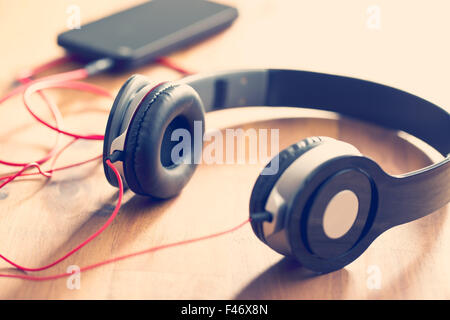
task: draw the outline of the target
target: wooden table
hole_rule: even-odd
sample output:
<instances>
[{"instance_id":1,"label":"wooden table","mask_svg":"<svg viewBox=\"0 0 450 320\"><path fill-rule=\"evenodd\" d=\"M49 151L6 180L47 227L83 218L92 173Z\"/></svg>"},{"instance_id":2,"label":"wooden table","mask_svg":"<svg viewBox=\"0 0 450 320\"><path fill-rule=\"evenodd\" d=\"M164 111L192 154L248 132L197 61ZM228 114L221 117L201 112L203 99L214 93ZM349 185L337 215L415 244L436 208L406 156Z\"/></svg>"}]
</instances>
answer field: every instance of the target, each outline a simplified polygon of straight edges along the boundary
<instances>
[{"instance_id":1,"label":"wooden table","mask_svg":"<svg viewBox=\"0 0 450 320\"><path fill-rule=\"evenodd\" d=\"M202 242L145 255L112 264L81 274L81 289L68 290L65 279L45 282L0 279L0 299L177 299L181 298L224 299L357 299L450 298L450 223L446 207L423 219L395 228L383 235L358 259L343 270L320 276L314 276L271 250L256 238L248 225L232 234ZM450 26L448 1L435 1L433 5L419 1L376 1L381 11L380 29L367 28L367 10L373 1L309 1L231 0L222 2L237 6L241 16L231 28L208 40L172 55L173 60L189 69L199 72L232 68L271 67L293 68L353 76L384 83L412 92L443 106L450 106L450 92L448 85L450 47L447 40ZM168 201L157 201L126 193L124 205L114 223L96 240L59 266L37 274L48 275L65 271L69 265L84 266L105 259L157 245L199 236L226 229L238 224L247 217L249 196L261 165L202 165L180 196ZM0 190L0 253L29 267L46 264L72 248L105 222L117 197L117 191L106 182L100 162L56 173L52 179L35 178L21 179ZM346 119L323 118L323 114L303 110L248 108L210 114L207 118L207 128L280 128L280 149L310 135L332 136L354 144L363 153L379 162L386 171L393 174L408 172L430 163L430 154L420 150L395 132ZM112 0L42 1L0 1L1 58L0 63L0 90L5 93L11 86L11 80L22 70L63 54L55 40L57 33L66 28L67 9L70 4L79 5L83 23L141 2ZM0 158L27 162L43 155L54 140L54 133L36 124L25 110L19 97L0 106ZM49 90L48 94L62 109L65 127L75 131L103 133L111 100L69 90ZM102 143L80 141L64 153L56 165L63 165L101 154ZM176 79L179 74L162 66L150 65L135 71L159 81ZM87 81L103 86L114 94L130 73L115 76L107 75L95 76ZM34 106L40 115L48 117L48 113L37 97ZM0 272L18 273L1 261ZM75 63L51 72L76 68ZM11 172L11 168L0 166L1 174ZM370 284L379 275L378 287Z\"/></svg>"}]
</instances>

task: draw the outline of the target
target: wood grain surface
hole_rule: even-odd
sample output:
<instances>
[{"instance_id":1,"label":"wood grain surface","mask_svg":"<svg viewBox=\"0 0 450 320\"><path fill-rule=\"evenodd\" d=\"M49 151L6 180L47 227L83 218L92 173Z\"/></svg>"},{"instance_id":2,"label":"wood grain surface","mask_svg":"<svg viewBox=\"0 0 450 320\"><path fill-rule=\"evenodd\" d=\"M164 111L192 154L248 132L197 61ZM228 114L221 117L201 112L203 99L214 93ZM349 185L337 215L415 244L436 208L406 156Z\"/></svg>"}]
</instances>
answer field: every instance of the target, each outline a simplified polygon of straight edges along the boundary
<instances>
[{"instance_id":1,"label":"wood grain surface","mask_svg":"<svg viewBox=\"0 0 450 320\"><path fill-rule=\"evenodd\" d=\"M362 256L343 270L320 276L314 275L269 249L256 238L248 225L229 235L177 248L172 248L104 266L81 274L81 289L69 290L64 279L44 283L0 278L0 299L7 299L380 299L450 299L450 226L448 206L422 219L393 229L379 237ZM172 55L173 60L191 70L198 72L233 68L272 67L294 68L353 76L384 83L409 91L444 106L450 105L448 82L450 48L447 39L450 26L448 1L425 2L421 1L308 1L231 0L222 2L237 6L241 15L232 27L214 37ZM36 274L47 275L64 272L69 265L83 266L116 256L158 245L204 235L236 226L248 217L249 195L263 164L201 165L181 195L168 201L158 201L126 192L124 205L114 223L97 239L59 266ZM0 253L26 266L38 266L51 262L72 248L102 225L110 214L117 198L117 191L106 182L100 162L57 173L50 180L39 177L23 178L0 190ZM263 128L280 130L280 149L311 135L331 136L352 143L364 154L376 160L389 173L398 174L417 169L430 163L435 154L427 153L395 132L348 119L341 119L309 110L246 108L216 112L207 116L207 128ZM20 71L64 54L55 41L57 33L66 29L67 7L73 4L80 6L82 24L134 5L142 1L97 0L51 1L0 1L0 32L1 36L0 91L8 92L14 78ZM32 161L45 153L55 140L55 133L36 124L23 107L22 98L18 97L0 106L0 160ZM48 90L48 95L62 110L65 128L78 132L103 134L111 101L88 94L69 90ZM78 141L57 161L59 166L101 154L102 143ZM103 86L114 95L124 80L134 72L117 75L106 74L90 78L88 82ZM158 81L176 79L179 74L162 66L150 65L135 71ZM367 9L374 2L381 8L381 27L378 31L366 28ZM33 107L44 117L50 116L37 96ZM380 288L370 287L371 276L380 271ZM20 273L0 261L0 273ZM70 64L50 71L56 72L78 67ZM1 175L11 172L11 168L0 166Z\"/></svg>"}]
</instances>

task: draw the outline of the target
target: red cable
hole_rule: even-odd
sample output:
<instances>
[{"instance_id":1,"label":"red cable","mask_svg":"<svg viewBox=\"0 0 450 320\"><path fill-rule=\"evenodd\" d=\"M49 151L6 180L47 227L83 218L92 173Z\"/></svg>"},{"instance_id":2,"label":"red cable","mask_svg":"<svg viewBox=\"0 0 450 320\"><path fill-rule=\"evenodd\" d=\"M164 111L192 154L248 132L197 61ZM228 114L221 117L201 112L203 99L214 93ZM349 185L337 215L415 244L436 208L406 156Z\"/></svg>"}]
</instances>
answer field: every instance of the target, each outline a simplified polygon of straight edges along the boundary
<instances>
[{"instance_id":1,"label":"red cable","mask_svg":"<svg viewBox=\"0 0 450 320\"><path fill-rule=\"evenodd\" d=\"M17 81L21 82L34 76L37 74L59 65L64 64L73 60L72 56L68 55L60 57L59 57L37 66L27 70L22 71L17 77Z\"/></svg>"},{"instance_id":2,"label":"red cable","mask_svg":"<svg viewBox=\"0 0 450 320\"><path fill-rule=\"evenodd\" d=\"M70 168L84 164L102 157L101 155L94 158L77 163L54 169L54 165L58 157L72 144L78 139L99 140L103 140L104 137L100 135L80 135L59 129L57 122L55 127L36 115L30 108L29 99L33 93L38 92L53 112L52 113L56 121L60 111L48 100L41 90L51 88L65 88L81 90L97 94L104 96L111 97L109 93L99 87L81 82L73 81L85 78L89 75L86 69L81 69L49 76L36 80L28 79L33 75L68 60L61 58L35 68L28 72L26 76L19 79L22 85L12 91L4 97L0 99L0 104L17 94L23 91L23 100L26 107L30 114L40 123L61 134L73 137L74 139L57 152L52 162L50 170L45 171L40 167L40 163L35 162L25 164L21 170L9 176L0 177L0 180L7 180L0 185L0 188L20 176L27 176L40 174L48 178L52 176L53 172ZM41 271L53 267L71 256L97 237L110 225L116 216L120 208L123 195L123 187L121 177L117 170L108 159L106 163L112 169L116 176L119 183L119 198L115 208L110 217L100 229L76 247L60 258L48 265L37 268L29 268L21 266L13 262L2 255L0 257L2 259L11 265L23 271ZM85 271L99 267L106 264L151 252L182 245L217 237L235 231L251 220L247 219L246 221L231 229L221 232L201 237L159 246L145 250L110 259L82 268L81 271ZM68 276L70 274L61 274L53 276L44 277L23 275L16 275L0 274L0 277L18 278L28 280L50 280ZM158 62L183 74L191 74L190 72L182 68L165 58L159 58ZM41 159L42 163L53 157L54 149L45 158ZM23 173L30 168L37 168L39 172L31 173Z\"/></svg>"},{"instance_id":3,"label":"red cable","mask_svg":"<svg viewBox=\"0 0 450 320\"><path fill-rule=\"evenodd\" d=\"M105 224L95 233L75 248L62 257L52 263L40 268L26 268L15 263L1 255L0 258L16 268L23 271L41 271L50 268L63 261L72 255L93 240L107 228L112 222L120 209L123 196L123 186L121 177L114 165L107 159L106 163L113 171L117 179L119 187L119 195L117 203L113 212ZM80 272L91 270L107 264L149 253L173 247L185 245L217 237L236 231L250 221L250 219L246 219L245 221L230 229L208 235L190 239L153 247L140 251L124 255L109 259L81 268L80 267ZM24 275L0 274L0 277L21 279L25 280L40 281L53 280L69 276L69 273L63 273L50 276L34 276Z\"/></svg>"},{"instance_id":4,"label":"red cable","mask_svg":"<svg viewBox=\"0 0 450 320\"><path fill-rule=\"evenodd\" d=\"M27 165L23 166L23 168L14 174L8 177L7 177L6 181L1 184L0 185L0 189L4 187L7 184L12 181L19 176L21 176L23 172L30 168L37 168L40 174L48 178L51 177L51 174L41 170L41 167L36 163L28 163Z\"/></svg>"},{"instance_id":5,"label":"red cable","mask_svg":"<svg viewBox=\"0 0 450 320\"><path fill-rule=\"evenodd\" d=\"M43 89L54 88L65 88L76 89L85 91L108 97L112 97L109 93L101 88L96 86L80 82L63 80L68 75L63 75L60 77L48 79L51 77L44 78L29 84L25 89L23 96L23 101L27 109L36 120L42 124L59 133L69 136L82 139L91 140L103 140L105 135L81 135L62 130L50 124L39 117L30 109L29 99L33 93L38 92ZM190 74L190 72L175 64L166 58L159 58L158 62L179 72L185 74Z\"/></svg>"},{"instance_id":6,"label":"red cable","mask_svg":"<svg viewBox=\"0 0 450 320\"><path fill-rule=\"evenodd\" d=\"M39 91L40 95L49 108L50 111L55 122L56 127L60 128L59 127L62 123L62 116L59 111L59 110L48 98L43 92ZM49 160L55 154L59 141L60 135L58 134L55 142L53 146L50 150L44 157L33 162L38 164L42 164ZM14 162L2 160L0 160L0 164L11 166L26 166L29 162L22 163L18 162ZM30 79L20 79L21 83L25 84L30 82Z\"/></svg>"},{"instance_id":7,"label":"red cable","mask_svg":"<svg viewBox=\"0 0 450 320\"><path fill-rule=\"evenodd\" d=\"M55 172L64 170L83 165L90 162L101 159L103 155L100 155L93 158L88 159L83 161L68 165L65 166L52 169L46 171L46 173L51 174ZM21 176L30 176L42 174L39 172L35 172L33 173L23 173L19 175ZM7 179L14 175L8 175L10 176L6 176L0 177L0 181Z\"/></svg>"},{"instance_id":8,"label":"red cable","mask_svg":"<svg viewBox=\"0 0 450 320\"><path fill-rule=\"evenodd\" d=\"M87 73L84 69L81 69L73 71L45 77L38 80L33 80L25 78L19 79L22 84L0 99L0 104L4 102L23 91L34 84L40 82L38 81L54 80L59 78L63 80L66 79L77 79L81 77L86 77ZM55 126L59 131L59 126L62 121L62 117L60 113L58 108L52 103L48 99L41 91L38 91L41 96L44 100L49 108L53 117L55 121ZM42 164L49 160L55 154L58 142L59 136L54 145L50 151L44 157L33 162L38 164ZM30 162L23 163L0 160L0 164L11 166L25 166ZM43 69L41 66L41 70Z\"/></svg>"},{"instance_id":9,"label":"red cable","mask_svg":"<svg viewBox=\"0 0 450 320\"><path fill-rule=\"evenodd\" d=\"M194 73L177 64L172 60L166 57L161 57L156 59L156 62L160 64L176 71L182 74L183 75L190 75Z\"/></svg>"},{"instance_id":10,"label":"red cable","mask_svg":"<svg viewBox=\"0 0 450 320\"><path fill-rule=\"evenodd\" d=\"M20 176L38 175L39 174L45 177L50 178L53 174L53 172L57 171L62 168L53 169L54 165L61 154L71 145L79 139L75 138L67 144L56 153L54 157L51 165L50 170L44 171L38 163L29 163L24 165L22 169L14 174L8 176L0 177L0 181L8 180L1 184L0 185L0 189L12 181L16 178ZM23 174L23 172L30 168L37 168L39 172ZM101 156L98 156L93 159L97 159ZM79 165L79 163L76 164Z\"/></svg>"},{"instance_id":11,"label":"red cable","mask_svg":"<svg viewBox=\"0 0 450 320\"><path fill-rule=\"evenodd\" d=\"M83 68L75 70L56 74L40 78L36 80L32 80L28 83L22 84L10 91L10 92L0 99L0 104L4 102L14 96L22 92L29 86L33 84L41 81L54 80L64 81L69 80L79 80L87 78L89 75L86 69Z\"/></svg>"},{"instance_id":12,"label":"red cable","mask_svg":"<svg viewBox=\"0 0 450 320\"><path fill-rule=\"evenodd\" d=\"M100 158L100 156L77 163L63 167L54 169L52 167L49 171L45 172L41 169L39 165L43 164L54 156L57 150L57 146L59 141L59 136L64 132L58 132L57 139L52 149L42 158L36 161L23 163L0 160L0 164L12 166L19 166L23 167L20 171L12 175L0 177L0 180L8 180L0 185L1 188L19 176L25 176L39 174L46 176L56 171L72 168ZM55 84L62 82L66 82L70 79L76 79L85 77L88 73L82 69L55 75L42 78L38 80L32 80L23 76L18 80L23 84L11 92L4 97L0 99L0 104L5 101L24 90L24 94L31 88L40 83L43 90L44 85L49 88L56 87ZM59 125L62 121L62 116L56 106L49 101L42 91L36 89L30 93L38 92L42 97L48 106L56 123L55 126L49 124L45 121L39 118L41 123L44 123L57 131L61 131ZM37 67L26 73L28 76L32 76L49 68L56 65L70 60L70 57L65 57L51 61L41 66ZM91 85L83 84L77 89L83 90L110 97L110 94L101 88ZM34 167L38 168L38 173L23 173L30 168ZM27 104L27 110L36 118L37 116L31 110ZM75 138L86 138L84 136L72 135ZM71 88L71 83L66 86ZM66 145L60 152L67 148ZM93 138L99 138L97 135ZM54 158L55 162L57 157Z\"/></svg>"},{"instance_id":13,"label":"red cable","mask_svg":"<svg viewBox=\"0 0 450 320\"><path fill-rule=\"evenodd\" d=\"M99 87L83 83L73 83L67 80L60 80L58 75L53 75L40 80L33 81L25 78L21 79L22 84L21 88L25 90L24 94L29 94L23 99L26 101L32 93L37 92L41 95L49 107L52 114L56 122L56 126L51 125L47 122L38 117L31 110L28 103L26 105L27 109L34 118L40 120L38 121L50 127L58 132L58 134L65 133L77 139L80 138L95 138L97 141L103 139L103 136L96 135L92 136L84 136L72 134L61 130L59 127L62 117L58 108L49 101L40 89L55 87L60 87L73 88L86 91L105 96L111 97L109 93ZM45 172L41 169L40 165L52 158L55 154L58 142L58 139L54 146L46 156L36 161L24 163L13 162L0 160L0 164L12 166L20 166L23 168L12 175L1 177L0 180L7 180L0 185L1 188L19 176L39 174L43 175L47 177L55 171L71 168L100 158L100 156L77 163ZM71 78L73 74L77 75L82 74L77 71L76 73L66 73L60 78L67 79ZM38 173L24 174L26 170L34 167L38 168ZM0 103L5 101L15 95L11 93L4 98L0 99ZM15 94L19 93L21 91L17 91ZM43 70L42 66L39 70Z\"/></svg>"},{"instance_id":14,"label":"red cable","mask_svg":"<svg viewBox=\"0 0 450 320\"><path fill-rule=\"evenodd\" d=\"M49 264L42 267L34 268L25 267L20 265L13 262L7 258L0 254L0 259L2 259L14 267L23 271L32 271L32 272L45 270L54 266L58 264L66 259L75 253L89 243L104 231L112 222L117 215L121 205L123 194L123 186L122 181L119 174L117 170L108 159L105 163L112 169L116 176L118 181L119 190L119 194L118 201L114 210L111 215L102 227L100 227L97 231L76 247L64 255L60 258ZM30 166L35 166L34 164L30 164Z\"/></svg>"},{"instance_id":15,"label":"red cable","mask_svg":"<svg viewBox=\"0 0 450 320\"><path fill-rule=\"evenodd\" d=\"M206 240L218 237L226 234L231 233L239 229L248 223L251 219L246 219L245 221L234 227L230 229L223 231L200 237L186 240L153 247L140 251L124 255L109 259L90 265L80 268L80 273L84 272L109 264L119 261L124 260L141 255L166 249L170 248L189 244ZM63 273L47 276L13 275L15 274L0 274L0 277L11 278L34 281L43 281L54 280L70 276L76 272L71 273Z\"/></svg>"},{"instance_id":16,"label":"red cable","mask_svg":"<svg viewBox=\"0 0 450 320\"><path fill-rule=\"evenodd\" d=\"M57 79L53 80L48 80L36 82L25 89L23 96L23 101L25 106L29 112L37 121L51 129L59 133L76 138L84 139L89 140L103 140L105 135L82 135L69 132L58 128L52 125L36 115L31 109L29 100L32 94L43 89L56 88L63 88L80 90L96 94L107 97L112 98L109 92L97 86L90 84L82 82L63 80L65 81Z\"/></svg>"}]
</instances>

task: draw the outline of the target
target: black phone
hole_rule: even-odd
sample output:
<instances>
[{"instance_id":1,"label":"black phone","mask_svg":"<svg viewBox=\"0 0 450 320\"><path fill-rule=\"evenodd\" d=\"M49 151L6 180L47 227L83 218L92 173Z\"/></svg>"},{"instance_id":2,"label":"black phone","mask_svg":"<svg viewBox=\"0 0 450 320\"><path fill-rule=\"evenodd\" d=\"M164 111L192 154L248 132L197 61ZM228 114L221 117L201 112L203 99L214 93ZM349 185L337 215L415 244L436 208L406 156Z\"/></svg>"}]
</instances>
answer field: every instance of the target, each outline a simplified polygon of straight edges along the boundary
<instances>
[{"instance_id":1,"label":"black phone","mask_svg":"<svg viewBox=\"0 0 450 320\"><path fill-rule=\"evenodd\" d=\"M204 0L153 0L101 19L84 25L79 29L70 30L60 34L57 39L58 44L66 49L69 53L82 60L88 61L105 58L109 58L113 60L114 65L113 69L120 70L132 68L141 65L214 34L229 26L238 16L237 9L232 7Z\"/></svg>"}]
</instances>

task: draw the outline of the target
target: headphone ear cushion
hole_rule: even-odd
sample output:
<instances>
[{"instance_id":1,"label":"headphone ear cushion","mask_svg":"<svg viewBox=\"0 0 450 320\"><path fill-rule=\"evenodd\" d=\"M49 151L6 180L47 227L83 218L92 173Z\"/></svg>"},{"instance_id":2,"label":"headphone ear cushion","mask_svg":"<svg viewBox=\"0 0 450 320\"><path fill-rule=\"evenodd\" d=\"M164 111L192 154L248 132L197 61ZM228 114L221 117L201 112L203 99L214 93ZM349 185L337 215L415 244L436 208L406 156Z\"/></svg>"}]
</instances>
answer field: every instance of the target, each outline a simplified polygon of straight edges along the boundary
<instances>
[{"instance_id":1,"label":"headphone ear cushion","mask_svg":"<svg viewBox=\"0 0 450 320\"><path fill-rule=\"evenodd\" d=\"M123 84L118 93L111 108L105 132L103 146L103 165L106 178L111 185L118 187L118 182L115 175L106 163L106 160L109 155L112 142L116 138L121 134L122 125L124 121L129 105L136 93L143 89L149 82L148 78L141 75L136 74L132 76Z\"/></svg>"},{"instance_id":2,"label":"headphone ear cushion","mask_svg":"<svg viewBox=\"0 0 450 320\"><path fill-rule=\"evenodd\" d=\"M183 84L165 83L153 89L140 103L130 123L125 143L125 152L123 164L125 178L130 189L137 194L162 198L169 198L178 194L187 183L193 174L201 156L201 148L194 148L194 143L196 139L203 143L204 125L204 111L202 102L196 91L190 86ZM185 136L181 142L170 140L175 129L182 129L189 135L188 144L189 150L182 150L186 152L180 156L182 161L172 162L171 152L176 144L184 142Z\"/></svg>"},{"instance_id":3,"label":"headphone ear cushion","mask_svg":"<svg viewBox=\"0 0 450 320\"><path fill-rule=\"evenodd\" d=\"M293 162L307 151L318 145L322 142L323 137L309 137L298 142L281 151L266 165L266 168L270 166L272 161L278 159L278 165L279 167L277 173L272 175L259 175L253 188L250 200L250 217L255 213L260 213L265 211L266 203L271 191L280 177L284 172ZM256 235L263 241L264 241L262 230L262 223L259 221L251 221L252 228Z\"/></svg>"}]
</instances>

